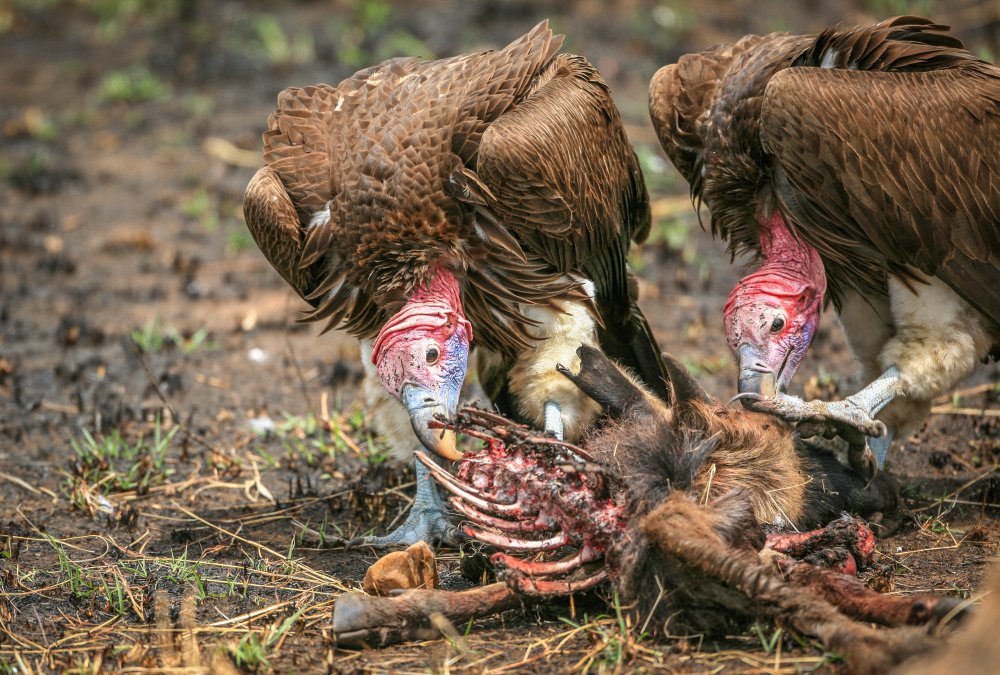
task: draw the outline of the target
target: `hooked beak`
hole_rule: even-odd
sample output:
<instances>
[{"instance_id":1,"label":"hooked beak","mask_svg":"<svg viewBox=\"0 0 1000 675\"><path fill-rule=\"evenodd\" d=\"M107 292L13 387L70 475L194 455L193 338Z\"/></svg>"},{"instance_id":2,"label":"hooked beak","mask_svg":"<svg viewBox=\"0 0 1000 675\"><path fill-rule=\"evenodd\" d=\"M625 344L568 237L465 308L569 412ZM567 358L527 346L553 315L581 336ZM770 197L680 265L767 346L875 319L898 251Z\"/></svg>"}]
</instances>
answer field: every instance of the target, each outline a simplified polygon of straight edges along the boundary
<instances>
[{"instance_id":1,"label":"hooked beak","mask_svg":"<svg viewBox=\"0 0 1000 675\"><path fill-rule=\"evenodd\" d=\"M409 382L403 385L401 400L409 412L412 426L416 435L425 448L449 460L456 461L462 458L463 454L456 449L456 433L449 429L432 429L427 425L437 414L451 420L456 414L458 396L442 396L423 386Z\"/></svg>"},{"instance_id":2,"label":"hooked beak","mask_svg":"<svg viewBox=\"0 0 1000 675\"><path fill-rule=\"evenodd\" d=\"M779 392L778 377L771 367L767 365L763 354L759 349L747 343L738 346L737 354L739 363L738 393L743 394L757 394L761 396L770 398L775 396ZM757 397L743 397L740 399L746 409L751 409ZM787 361L787 355L782 365Z\"/></svg>"}]
</instances>

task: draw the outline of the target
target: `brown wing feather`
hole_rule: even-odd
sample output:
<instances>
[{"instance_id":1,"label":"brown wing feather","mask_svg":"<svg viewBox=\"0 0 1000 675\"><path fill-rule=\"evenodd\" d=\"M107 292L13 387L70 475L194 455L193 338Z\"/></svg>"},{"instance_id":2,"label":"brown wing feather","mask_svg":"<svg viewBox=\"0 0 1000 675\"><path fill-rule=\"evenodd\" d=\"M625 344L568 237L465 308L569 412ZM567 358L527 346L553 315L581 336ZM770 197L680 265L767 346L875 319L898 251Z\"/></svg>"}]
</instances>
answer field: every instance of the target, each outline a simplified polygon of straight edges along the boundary
<instances>
[{"instance_id":1,"label":"brown wing feather","mask_svg":"<svg viewBox=\"0 0 1000 675\"><path fill-rule=\"evenodd\" d=\"M977 59L965 50L962 41L947 33L948 27L925 18L912 16L897 16L869 26L845 29L837 27L826 30L817 35L812 44L793 61L792 66L818 67L870 71L918 72L951 67Z\"/></svg>"},{"instance_id":2,"label":"brown wing feather","mask_svg":"<svg viewBox=\"0 0 1000 675\"><path fill-rule=\"evenodd\" d=\"M886 267L890 273L905 274L906 265L943 280L980 311L1000 325L1000 199L1000 68L969 60L966 66L926 72L874 72L793 67L778 74L768 84L761 120L763 144L781 170L776 193L803 237L816 246L828 264L831 282L856 286L876 282L871 271Z\"/></svg>"},{"instance_id":3,"label":"brown wing feather","mask_svg":"<svg viewBox=\"0 0 1000 675\"><path fill-rule=\"evenodd\" d=\"M543 24L502 50L429 62L400 58L360 72L334 88L326 85L285 90L264 137L270 189L286 191L281 220L262 207L270 204L248 194L248 213L257 238L269 259L316 309L309 317L369 338L438 263L464 273L462 301L479 343L508 357L529 343L531 324L517 306L585 297L567 272L578 272L595 281L609 354L638 369L653 387L663 381L659 351L637 306L625 263L630 239L641 240L649 229L648 201L640 169L605 83L584 58L554 55L562 42Z\"/></svg>"},{"instance_id":4,"label":"brown wing feather","mask_svg":"<svg viewBox=\"0 0 1000 675\"><path fill-rule=\"evenodd\" d=\"M245 220L253 238L270 263L293 288L301 294L307 291L313 284L309 270L300 267L302 231L295 207L276 173L268 166L257 171L248 185L243 204Z\"/></svg>"},{"instance_id":5,"label":"brown wing feather","mask_svg":"<svg viewBox=\"0 0 1000 675\"><path fill-rule=\"evenodd\" d=\"M562 54L553 61L537 90L489 127L483 135L476 170L495 198L489 207L506 226L533 251L562 272L583 270L591 259L606 255L617 243L645 237L649 226L648 199L636 156L626 138L621 120L603 79L583 57ZM626 297L623 279L595 279L596 283L614 284L622 297Z\"/></svg>"},{"instance_id":6,"label":"brown wing feather","mask_svg":"<svg viewBox=\"0 0 1000 675\"><path fill-rule=\"evenodd\" d=\"M466 163L473 162L483 131L525 95L563 41L543 23L502 50L426 62L410 58L393 59L355 74L335 87L325 84L282 91L264 137L264 159L296 211L298 229L286 220L268 220L269 212L248 192L247 212L257 212L252 228L265 253L289 282L317 308L308 318L328 320L328 327L344 327L355 335L371 337L417 284L427 279L433 264L448 264L458 268L495 262L499 256L476 245L475 210L452 198L448 179ZM514 308L512 297L533 301L563 292L567 285L554 283L555 274L539 262L503 261L476 276L469 289L473 305L493 307L488 313L506 320L505 330L477 332L483 342L510 350L525 343L527 323Z\"/></svg>"},{"instance_id":7,"label":"brown wing feather","mask_svg":"<svg viewBox=\"0 0 1000 675\"><path fill-rule=\"evenodd\" d=\"M695 205L700 209L703 199L711 210L712 234L728 239L731 252L737 254L758 248L759 232L754 219L759 189L764 179L764 159L760 149L757 126L764 87L774 72L786 67L809 42L809 38L782 34L749 35L730 45L721 45L698 53L682 56L677 63L660 69L651 81L649 106L652 122L665 152L688 182Z\"/></svg>"},{"instance_id":8,"label":"brown wing feather","mask_svg":"<svg viewBox=\"0 0 1000 675\"><path fill-rule=\"evenodd\" d=\"M884 293L886 274L906 275L907 265L941 277L987 316L996 320L1000 305L997 260L999 254L997 124L997 68L976 59L941 25L909 15L858 28L833 28L816 36L754 35L683 59L657 73L651 85L650 112L663 147L690 184L695 201L703 199L711 211L713 233L728 239L730 252L759 251L759 218L778 202L801 236L819 249L829 273L829 295L836 304L845 286Z\"/></svg>"},{"instance_id":9,"label":"brown wing feather","mask_svg":"<svg viewBox=\"0 0 1000 675\"><path fill-rule=\"evenodd\" d=\"M698 125L702 123L735 59L755 48L766 38L747 36L736 43L718 46L701 52L683 55L676 64L669 64L659 69L651 79L649 93L649 111L654 129L665 152L688 183L693 197L701 199L701 176L705 147Z\"/></svg>"},{"instance_id":10,"label":"brown wing feather","mask_svg":"<svg viewBox=\"0 0 1000 675\"><path fill-rule=\"evenodd\" d=\"M594 282L596 294L595 312L603 325L599 333L604 351L639 372L645 381L658 388L665 379L662 364L648 325L635 303L627 267L627 253L631 241L641 241L647 236L650 224L648 197L638 160L626 136L617 108L602 77L583 57L560 54L541 75L529 95L491 125L482 136L475 173L486 189L486 208L531 253L561 273L578 273Z\"/></svg>"}]
</instances>

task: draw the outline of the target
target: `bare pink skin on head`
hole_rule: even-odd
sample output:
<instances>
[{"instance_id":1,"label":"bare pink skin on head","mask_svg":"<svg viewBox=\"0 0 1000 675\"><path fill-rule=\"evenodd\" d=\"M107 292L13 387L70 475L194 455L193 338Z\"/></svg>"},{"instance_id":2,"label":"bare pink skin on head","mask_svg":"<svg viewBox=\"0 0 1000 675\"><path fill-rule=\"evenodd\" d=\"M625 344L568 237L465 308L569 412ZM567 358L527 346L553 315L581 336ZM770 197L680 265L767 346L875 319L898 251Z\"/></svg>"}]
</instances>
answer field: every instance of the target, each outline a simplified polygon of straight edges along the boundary
<instances>
[{"instance_id":1,"label":"bare pink skin on head","mask_svg":"<svg viewBox=\"0 0 1000 675\"><path fill-rule=\"evenodd\" d=\"M404 384L410 382L438 392L445 385L456 385L459 390L465 375L469 345L473 336L471 323L465 318L460 298L459 283L452 271L438 267L429 285L415 289L404 307L383 326L373 345L372 361L384 386L395 398L400 398Z\"/></svg>"},{"instance_id":2,"label":"bare pink skin on head","mask_svg":"<svg viewBox=\"0 0 1000 675\"><path fill-rule=\"evenodd\" d=\"M773 373L779 391L791 380L815 333L827 284L823 263L816 250L793 236L780 212L776 211L771 217L761 223L761 252L764 260L759 269L742 279L731 292L724 310L726 336L730 347L740 360L742 392L744 380L750 377L745 371Z\"/></svg>"}]
</instances>

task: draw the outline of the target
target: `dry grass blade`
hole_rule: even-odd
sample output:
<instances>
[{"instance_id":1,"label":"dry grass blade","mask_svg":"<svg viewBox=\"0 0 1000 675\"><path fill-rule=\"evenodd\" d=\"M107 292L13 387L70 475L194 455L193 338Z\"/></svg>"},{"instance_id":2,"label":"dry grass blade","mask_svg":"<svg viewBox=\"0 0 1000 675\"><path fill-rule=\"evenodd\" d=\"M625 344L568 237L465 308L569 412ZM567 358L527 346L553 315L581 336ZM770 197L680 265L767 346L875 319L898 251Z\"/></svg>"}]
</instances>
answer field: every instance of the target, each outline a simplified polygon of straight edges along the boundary
<instances>
[{"instance_id":1,"label":"dry grass blade","mask_svg":"<svg viewBox=\"0 0 1000 675\"><path fill-rule=\"evenodd\" d=\"M979 417L1000 417L1000 409L988 408L959 407L943 406L936 406L931 409L931 414L938 414L955 415Z\"/></svg>"},{"instance_id":2,"label":"dry grass blade","mask_svg":"<svg viewBox=\"0 0 1000 675\"><path fill-rule=\"evenodd\" d=\"M225 536L253 547L260 553L264 553L279 561L285 560L285 556L262 544L250 540L206 520L174 502L173 506L179 511ZM304 578L316 583L332 587L343 592L350 591L339 580L300 563L296 563L297 569L303 573Z\"/></svg>"}]
</instances>

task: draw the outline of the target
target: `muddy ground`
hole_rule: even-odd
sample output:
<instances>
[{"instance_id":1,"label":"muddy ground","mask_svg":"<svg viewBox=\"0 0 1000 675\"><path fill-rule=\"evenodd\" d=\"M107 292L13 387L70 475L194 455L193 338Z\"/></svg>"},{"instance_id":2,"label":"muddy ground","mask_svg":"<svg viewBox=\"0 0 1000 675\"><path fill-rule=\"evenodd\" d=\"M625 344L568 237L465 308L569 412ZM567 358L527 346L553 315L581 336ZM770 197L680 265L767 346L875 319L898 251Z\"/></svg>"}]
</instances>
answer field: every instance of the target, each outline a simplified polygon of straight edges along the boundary
<instances>
[{"instance_id":1,"label":"muddy ground","mask_svg":"<svg viewBox=\"0 0 1000 675\"><path fill-rule=\"evenodd\" d=\"M201 671L219 654L251 671L545 671L634 668L724 672L839 671L835 657L786 635L771 646L771 625L715 643L688 636L660 642L622 640L603 605L554 604L475 623L464 639L410 644L377 651L338 651L330 638L330 612L338 594L357 585L375 552L342 549L337 538L387 530L408 504L411 473L389 465L356 400L360 371L356 342L294 321L304 307L263 259L244 230L240 208L243 189L259 162L259 138L278 91L287 85L337 81L364 65L398 54L446 55L503 44L549 16L570 50L587 55L610 80L655 196L656 233L634 256L642 277L642 304L662 345L683 358L714 394L730 395L736 375L721 334L721 307L739 270L696 224L682 183L658 150L645 111L645 85L656 68L691 50L750 32L812 31L841 20L857 22L897 13L922 12L952 24L975 50L990 57L998 51L1000 12L996 3L872 2L540 2L199 2L175 0L147 9L127 0L0 3L0 647L0 672ZM940 405L923 430L892 450L889 469L903 482L911 511L899 532L879 543L898 593L932 590L972 596L998 543L999 369L986 365ZM833 316L827 317L798 379L812 395L837 396L856 389L855 366ZM456 552L442 554L444 583L458 584Z\"/></svg>"}]
</instances>

